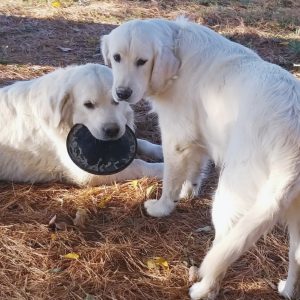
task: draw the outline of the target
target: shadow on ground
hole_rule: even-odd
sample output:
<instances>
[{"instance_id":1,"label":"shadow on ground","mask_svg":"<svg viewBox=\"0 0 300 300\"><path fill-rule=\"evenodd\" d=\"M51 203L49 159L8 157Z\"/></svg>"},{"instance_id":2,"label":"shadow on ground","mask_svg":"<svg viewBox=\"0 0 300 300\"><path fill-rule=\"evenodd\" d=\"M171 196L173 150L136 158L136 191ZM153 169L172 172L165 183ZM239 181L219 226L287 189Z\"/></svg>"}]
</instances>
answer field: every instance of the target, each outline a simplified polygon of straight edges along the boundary
<instances>
[{"instance_id":1,"label":"shadow on ground","mask_svg":"<svg viewBox=\"0 0 300 300\"><path fill-rule=\"evenodd\" d=\"M39 19L0 15L0 64L28 64L44 66L44 65L57 67L64 66L71 64L82 64L90 62L102 62L99 46L99 39L101 35L106 34L112 30L115 26L110 24L102 24L70 21L59 19Z\"/></svg>"}]
</instances>

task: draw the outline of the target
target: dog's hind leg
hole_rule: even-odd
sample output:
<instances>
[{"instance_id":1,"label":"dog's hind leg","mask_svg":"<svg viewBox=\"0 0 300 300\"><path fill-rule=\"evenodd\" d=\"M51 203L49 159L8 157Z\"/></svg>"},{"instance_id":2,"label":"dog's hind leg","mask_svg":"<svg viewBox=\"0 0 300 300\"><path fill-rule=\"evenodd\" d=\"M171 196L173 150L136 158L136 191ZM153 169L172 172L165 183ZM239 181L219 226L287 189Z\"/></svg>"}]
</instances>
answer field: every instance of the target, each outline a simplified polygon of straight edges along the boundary
<instances>
[{"instance_id":1,"label":"dog's hind leg","mask_svg":"<svg viewBox=\"0 0 300 300\"><path fill-rule=\"evenodd\" d=\"M253 182L248 175L250 171L245 173L243 169L231 168L228 166L222 169L219 179L216 191L213 197L212 212L212 221L215 231L214 244L220 242L229 232L238 221L249 209L255 202L257 194L257 189L255 189ZM237 181L239 186L237 187Z\"/></svg>"},{"instance_id":2,"label":"dog's hind leg","mask_svg":"<svg viewBox=\"0 0 300 300\"><path fill-rule=\"evenodd\" d=\"M220 242L224 238L225 238L234 225L239 219L243 214L243 208L242 206L243 202L236 201L236 196L227 188L225 183L223 182L221 177L219 183L219 184L215 194L212 206L212 221L215 231L215 237L213 243L216 244Z\"/></svg>"},{"instance_id":3,"label":"dog's hind leg","mask_svg":"<svg viewBox=\"0 0 300 300\"><path fill-rule=\"evenodd\" d=\"M286 212L292 201L290 193L291 189L295 181L295 175L288 172L284 172L286 169L278 169L271 173L267 181L260 190L255 203L239 220L228 233L226 237L219 242L215 243L204 259L199 271L199 274L202 280L191 287L190 292L191 299L214 299L218 293L220 283L228 267L235 261L257 241L264 233L269 231L276 223L281 216L281 212Z\"/></svg>"},{"instance_id":4,"label":"dog's hind leg","mask_svg":"<svg viewBox=\"0 0 300 300\"><path fill-rule=\"evenodd\" d=\"M297 202L295 206L293 205L289 211L288 215L288 224L290 240L289 253L289 262L288 275L287 279L279 282L278 287L279 294L288 299L300 299L300 220L299 216L300 212L300 199L297 199Z\"/></svg>"}]
</instances>

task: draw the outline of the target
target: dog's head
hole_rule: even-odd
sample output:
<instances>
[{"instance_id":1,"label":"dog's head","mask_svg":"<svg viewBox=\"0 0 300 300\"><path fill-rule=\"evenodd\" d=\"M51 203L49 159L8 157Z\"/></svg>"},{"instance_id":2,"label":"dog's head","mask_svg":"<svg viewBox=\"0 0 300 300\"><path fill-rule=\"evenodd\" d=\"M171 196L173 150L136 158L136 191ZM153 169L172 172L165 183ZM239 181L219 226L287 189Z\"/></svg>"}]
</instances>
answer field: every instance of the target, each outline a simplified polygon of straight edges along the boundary
<instances>
[{"instance_id":1,"label":"dog's head","mask_svg":"<svg viewBox=\"0 0 300 300\"><path fill-rule=\"evenodd\" d=\"M53 79L48 90L49 106L47 105L40 109L43 117L52 127L56 128L64 126L70 127L75 124L84 124L96 139L107 140L117 139L125 133L125 125L133 126L133 112L127 103L117 103L112 99L111 92L111 87L113 82L112 73L110 69L104 66L93 64L88 64L83 66L77 66L58 71L58 74L52 73Z\"/></svg>"},{"instance_id":2,"label":"dog's head","mask_svg":"<svg viewBox=\"0 0 300 300\"><path fill-rule=\"evenodd\" d=\"M143 21L135 20L126 23L113 30L110 34L103 36L101 40L101 48L105 63L112 66L114 78L112 92L113 98L117 101L127 101L134 104L144 97L160 93L164 88L170 79L171 79L177 74L180 64L180 60L174 55L175 39L176 33L174 28L165 22L157 20L152 21L148 20Z\"/></svg>"}]
</instances>

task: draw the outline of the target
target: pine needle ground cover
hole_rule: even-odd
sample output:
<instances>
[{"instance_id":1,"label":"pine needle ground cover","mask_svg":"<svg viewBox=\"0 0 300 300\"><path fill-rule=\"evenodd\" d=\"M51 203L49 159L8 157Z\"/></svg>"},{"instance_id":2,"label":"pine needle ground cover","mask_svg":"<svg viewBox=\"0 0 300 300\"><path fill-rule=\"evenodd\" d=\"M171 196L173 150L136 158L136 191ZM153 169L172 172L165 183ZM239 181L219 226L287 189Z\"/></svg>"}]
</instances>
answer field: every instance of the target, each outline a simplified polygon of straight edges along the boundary
<instances>
[{"instance_id":1,"label":"pine needle ground cover","mask_svg":"<svg viewBox=\"0 0 300 300\"><path fill-rule=\"evenodd\" d=\"M197 199L181 201L175 212L169 218L155 219L147 216L143 209L143 203L148 197L159 198L161 191L161 182L148 178L106 186L84 188L58 183L32 185L0 181L0 299L117 299L188 300L189 268L200 263L211 244L213 233L210 217L211 199L218 177L217 171L212 167L208 172L202 193ZM229 38L255 50L268 61L281 65L300 79L300 5L298 0L209 1L205 0L193 1L91 1L85 0L35 1L8 0L0 2L0 86L19 80L30 79L47 73L61 66L91 62L103 63L99 46L99 37L124 21L135 18L163 17L171 19L182 13L191 19L208 26ZM218 299L272 300L279 299L276 290L277 282L287 275L287 236L284 228L278 227L259 241L255 247L234 264L227 274ZM160 135L156 116L150 112L149 104L142 102L135 107L138 136L159 143Z\"/></svg>"}]
</instances>

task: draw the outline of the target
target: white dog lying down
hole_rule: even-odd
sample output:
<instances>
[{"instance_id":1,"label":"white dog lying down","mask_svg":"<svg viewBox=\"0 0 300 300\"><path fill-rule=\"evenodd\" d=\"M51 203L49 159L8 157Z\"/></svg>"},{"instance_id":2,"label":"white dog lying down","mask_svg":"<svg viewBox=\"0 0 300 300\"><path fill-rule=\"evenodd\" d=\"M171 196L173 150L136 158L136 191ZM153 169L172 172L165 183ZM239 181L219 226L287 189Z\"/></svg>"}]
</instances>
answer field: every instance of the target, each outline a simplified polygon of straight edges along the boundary
<instances>
[{"instance_id":1,"label":"white dog lying down","mask_svg":"<svg viewBox=\"0 0 300 300\"><path fill-rule=\"evenodd\" d=\"M179 198L180 187L186 178L197 184L198 172L202 159L208 155L222 169L217 190L214 197L212 215L215 232L215 238L212 249L207 254L199 270L199 276L203 279L190 288L191 299L214 299L218 291L220 282L229 266L254 244L263 234L269 230L283 217L287 221L290 233L290 256L288 279L279 283L279 293L286 297L299 299L300 295L300 116L300 83L291 74L279 67L264 61L251 50L228 40L208 28L181 19L176 21L156 20L137 20L128 22L115 29L102 39L102 51L107 64L111 63L114 77L113 96L118 101L124 100L134 104L144 96L153 101L154 106L159 115L165 164L162 197L158 200L148 200L145 204L148 213L154 217L169 216Z\"/></svg>"},{"instance_id":2,"label":"white dog lying down","mask_svg":"<svg viewBox=\"0 0 300 300\"><path fill-rule=\"evenodd\" d=\"M149 176L162 177L163 169L163 163L150 163L137 159L123 171L114 175L104 176L98 176L92 175L78 168L70 159L66 148L66 137L71 127L77 123L84 124L96 138L104 139L118 138L124 134L126 123L133 129L134 123L134 117L133 112L128 103L121 103L117 105L111 98L112 75L111 70L107 67L95 64L88 64L81 66L74 66L60 69L36 79L16 83L0 89L0 180L9 180L21 182L42 182L58 180L80 184L98 185L112 182ZM155 158L162 158L161 147L142 140L138 140L138 147L141 152Z\"/></svg>"}]
</instances>

